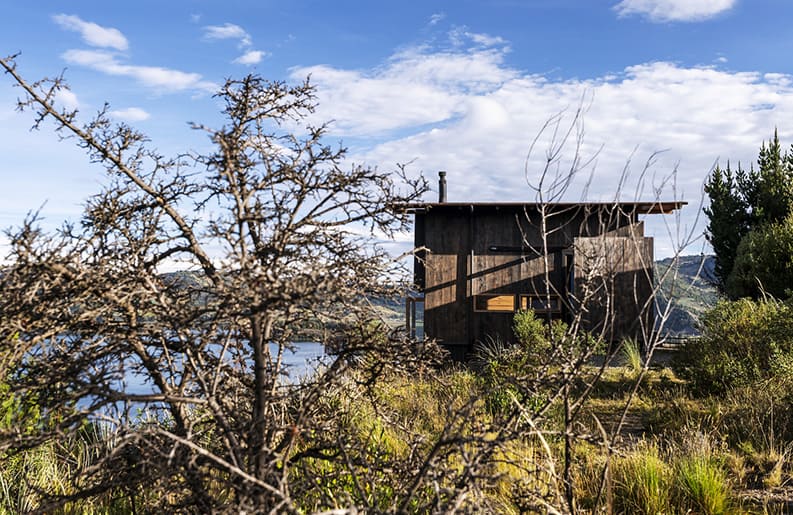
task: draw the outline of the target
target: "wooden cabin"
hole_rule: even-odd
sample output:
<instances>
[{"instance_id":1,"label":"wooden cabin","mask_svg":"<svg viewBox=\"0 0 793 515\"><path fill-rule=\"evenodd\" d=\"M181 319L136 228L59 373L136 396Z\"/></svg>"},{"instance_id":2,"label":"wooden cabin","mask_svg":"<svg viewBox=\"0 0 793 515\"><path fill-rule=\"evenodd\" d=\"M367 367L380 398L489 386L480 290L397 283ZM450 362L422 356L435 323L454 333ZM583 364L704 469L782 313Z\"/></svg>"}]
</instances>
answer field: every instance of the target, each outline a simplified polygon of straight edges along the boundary
<instances>
[{"instance_id":1,"label":"wooden cabin","mask_svg":"<svg viewBox=\"0 0 793 515\"><path fill-rule=\"evenodd\" d=\"M415 217L415 245L414 280L420 295L408 301L408 324L411 331L416 329L417 310L423 302L423 329L425 337L434 338L449 350L454 359L463 360L476 343L492 339L504 342L514 341L511 325L516 310L529 309L548 319L559 318L570 323L579 320L580 327L614 343L631 336L642 343L653 329L655 312L653 296L653 238L645 236L642 215L669 214L686 203L678 202L554 203L446 202L445 172L441 172L439 202L409 206Z\"/></svg>"}]
</instances>

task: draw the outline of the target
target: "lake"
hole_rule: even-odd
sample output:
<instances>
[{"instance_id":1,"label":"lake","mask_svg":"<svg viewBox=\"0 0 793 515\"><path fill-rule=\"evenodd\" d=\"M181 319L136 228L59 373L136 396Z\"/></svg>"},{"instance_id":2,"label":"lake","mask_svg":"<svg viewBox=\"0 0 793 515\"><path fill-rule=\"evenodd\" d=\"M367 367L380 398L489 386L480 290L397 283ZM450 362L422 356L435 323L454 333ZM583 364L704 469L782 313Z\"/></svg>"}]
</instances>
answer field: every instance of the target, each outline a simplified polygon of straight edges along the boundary
<instances>
[{"instance_id":1,"label":"lake","mask_svg":"<svg viewBox=\"0 0 793 515\"><path fill-rule=\"evenodd\" d=\"M316 342L295 342L292 350L285 349L283 357L283 365L289 375L284 379L289 383L298 383L300 379L311 374L327 355L325 351L324 344ZM124 391L135 394L150 394L153 390L152 385L142 376L127 372L125 380L126 386ZM271 355L275 356L278 350L277 344L270 344Z\"/></svg>"},{"instance_id":2,"label":"lake","mask_svg":"<svg viewBox=\"0 0 793 515\"><path fill-rule=\"evenodd\" d=\"M316 342L295 342L293 351L285 350L284 355L284 364L289 376L290 382L296 382L301 378L313 372L321 359L326 356L324 344ZM278 349L276 344L271 344L270 349L271 354L275 355Z\"/></svg>"}]
</instances>

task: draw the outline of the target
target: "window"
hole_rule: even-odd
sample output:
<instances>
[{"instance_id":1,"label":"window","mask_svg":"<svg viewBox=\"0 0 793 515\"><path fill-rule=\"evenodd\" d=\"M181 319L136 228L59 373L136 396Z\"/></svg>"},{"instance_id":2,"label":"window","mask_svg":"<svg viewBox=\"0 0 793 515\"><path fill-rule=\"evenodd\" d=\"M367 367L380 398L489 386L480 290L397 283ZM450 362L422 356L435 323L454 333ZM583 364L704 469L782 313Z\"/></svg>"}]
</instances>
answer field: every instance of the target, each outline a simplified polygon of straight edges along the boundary
<instances>
[{"instance_id":1,"label":"window","mask_svg":"<svg viewBox=\"0 0 793 515\"><path fill-rule=\"evenodd\" d=\"M406 299L406 310L405 314L406 324L406 329L410 337L420 341L424 339L424 296L408 296Z\"/></svg>"},{"instance_id":2,"label":"window","mask_svg":"<svg viewBox=\"0 0 793 515\"><path fill-rule=\"evenodd\" d=\"M546 313L561 312L561 303L560 298L556 295L552 295L548 296L544 295L521 295L520 301L521 309L524 310L532 310L539 313Z\"/></svg>"},{"instance_id":3,"label":"window","mask_svg":"<svg viewBox=\"0 0 793 515\"><path fill-rule=\"evenodd\" d=\"M481 312L515 312L515 296L510 294L497 294L495 295L478 295L474 297L474 311Z\"/></svg>"}]
</instances>

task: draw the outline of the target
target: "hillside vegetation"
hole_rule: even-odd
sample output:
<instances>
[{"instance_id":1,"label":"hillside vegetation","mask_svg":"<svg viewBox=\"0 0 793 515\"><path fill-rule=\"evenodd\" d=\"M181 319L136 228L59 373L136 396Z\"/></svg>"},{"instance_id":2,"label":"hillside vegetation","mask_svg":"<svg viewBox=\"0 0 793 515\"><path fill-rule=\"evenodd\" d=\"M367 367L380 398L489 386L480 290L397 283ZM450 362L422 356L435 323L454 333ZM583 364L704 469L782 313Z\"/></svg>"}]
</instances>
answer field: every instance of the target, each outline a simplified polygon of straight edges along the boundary
<instances>
[{"instance_id":1,"label":"hillside vegetation","mask_svg":"<svg viewBox=\"0 0 793 515\"><path fill-rule=\"evenodd\" d=\"M671 307L666 321L663 327L663 332L672 335L694 335L700 332L698 325L705 313L716 305L718 298L717 290L714 284L714 257L710 255L689 255L676 258L668 258L656 261L656 278L660 281L660 294L656 296L661 313L666 309L667 302L671 301Z\"/></svg>"}]
</instances>

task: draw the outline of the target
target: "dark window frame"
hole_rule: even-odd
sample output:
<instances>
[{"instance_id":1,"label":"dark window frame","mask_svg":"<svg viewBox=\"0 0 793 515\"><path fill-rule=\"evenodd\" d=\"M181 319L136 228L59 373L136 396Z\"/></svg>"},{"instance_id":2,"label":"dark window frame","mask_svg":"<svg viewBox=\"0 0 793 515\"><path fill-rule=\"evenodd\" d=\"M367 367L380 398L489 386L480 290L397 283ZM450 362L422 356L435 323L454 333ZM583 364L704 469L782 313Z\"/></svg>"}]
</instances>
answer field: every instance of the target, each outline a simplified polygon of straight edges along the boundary
<instances>
[{"instance_id":1,"label":"dark window frame","mask_svg":"<svg viewBox=\"0 0 793 515\"><path fill-rule=\"evenodd\" d=\"M539 294L520 294L519 299L519 305L522 310L531 310L537 313L562 313L562 307L561 296L554 294L549 295ZM539 306L535 307L535 300L540 302ZM550 296L551 307L547 305Z\"/></svg>"}]
</instances>

